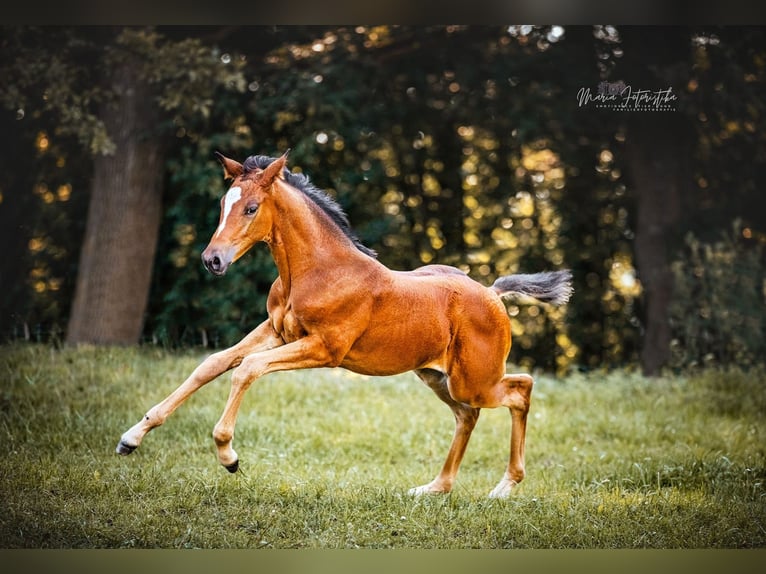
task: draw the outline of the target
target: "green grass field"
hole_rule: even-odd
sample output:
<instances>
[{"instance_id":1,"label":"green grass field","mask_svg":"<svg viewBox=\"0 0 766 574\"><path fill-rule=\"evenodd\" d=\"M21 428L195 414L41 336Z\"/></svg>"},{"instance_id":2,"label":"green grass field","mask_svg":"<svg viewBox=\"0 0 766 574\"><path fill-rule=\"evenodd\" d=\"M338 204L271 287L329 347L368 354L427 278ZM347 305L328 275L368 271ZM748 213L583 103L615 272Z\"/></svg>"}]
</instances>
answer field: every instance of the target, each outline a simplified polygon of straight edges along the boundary
<instances>
[{"instance_id":1,"label":"green grass field","mask_svg":"<svg viewBox=\"0 0 766 574\"><path fill-rule=\"evenodd\" d=\"M14 345L0 348L0 545L4 548L484 548L766 548L766 374L726 371L648 380L629 372L595 373L560 379L538 375L530 414L527 444L527 478L507 501L486 499L507 463L510 417L506 409L484 411L468 448L455 489L450 495L411 498L406 490L431 480L442 464L454 428L450 411L412 374L388 378L367 378L336 369L271 374L251 387L240 412L234 445L240 456L242 471L232 476L217 464L211 433L228 395L228 374L199 391L128 458L113 453L121 434L185 378L204 355L144 349L58 349L42 346Z\"/></svg>"}]
</instances>

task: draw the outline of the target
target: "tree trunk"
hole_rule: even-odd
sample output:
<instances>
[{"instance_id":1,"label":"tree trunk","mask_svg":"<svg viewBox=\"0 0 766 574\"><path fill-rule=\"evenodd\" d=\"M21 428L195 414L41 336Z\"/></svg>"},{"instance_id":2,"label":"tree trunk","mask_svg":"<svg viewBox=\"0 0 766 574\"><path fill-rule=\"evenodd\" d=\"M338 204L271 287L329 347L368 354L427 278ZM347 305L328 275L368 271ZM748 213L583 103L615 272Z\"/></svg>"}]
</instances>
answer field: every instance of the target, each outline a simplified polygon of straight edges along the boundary
<instances>
[{"instance_id":1,"label":"tree trunk","mask_svg":"<svg viewBox=\"0 0 766 574\"><path fill-rule=\"evenodd\" d=\"M682 207L689 183L691 158L694 144L689 119L676 101L676 111L633 111L627 123L626 153L637 204L635 251L638 274L643 286L644 321L645 329L640 359L643 372L648 376L657 376L670 357L671 330L669 320L669 308L673 293L673 279L670 263L672 252L681 233ZM679 65L689 61L691 48L688 31L675 28L669 30L628 27L622 33L626 57L630 63L625 69L624 82L636 89L658 90L672 87L674 94L681 95L684 85L678 73Z\"/></svg>"},{"instance_id":2,"label":"tree trunk","mask_svg":"<svg viewBox=\"0 0 766 574\"><path fill-rule=\"evenodd\" d=\"M637 267L643 287L645 314L644 318L645 330L640 357L643 373L648 376L656 376L670 358L671 331L669 321L669 307L673 292L673 278L670 266L670 252L678 233L681 211L682 188L678 152L688 153L688 149L676 138L680 136L680 129L673 127L674 122L664 114L648 112L643 114L642 122L632 125L626 147L632 178L638 198L635 242L634 246Z\"/></svg>"},{"instance_id":3,"label":"tree trunk","mask_svg":"<svg viewBox=\"0 0 766 574\"><path fill-rule=\"evenodd\" d=\"M129 345L139 343L146 308L161 216L163 153L159 135L153 132L158 123L159 111L152 98L150 87L143 82L137 62L129 61L112 74L112 88L117 100L104 106L103 119L116 147L114 155L99 155L95 159L91 194L84 241L79 262L77 282L67 332L67 343L84 343Z\"/></svg>"}]
</instances>

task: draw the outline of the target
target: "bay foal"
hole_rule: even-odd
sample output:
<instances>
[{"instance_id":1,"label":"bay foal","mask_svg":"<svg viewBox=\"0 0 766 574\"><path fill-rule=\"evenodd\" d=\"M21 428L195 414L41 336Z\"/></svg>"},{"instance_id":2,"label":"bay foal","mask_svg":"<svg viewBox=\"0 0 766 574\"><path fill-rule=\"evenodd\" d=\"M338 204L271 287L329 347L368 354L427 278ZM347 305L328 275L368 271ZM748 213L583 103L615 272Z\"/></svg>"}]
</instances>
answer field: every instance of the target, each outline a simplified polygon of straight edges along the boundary
<instances>
[{"instance_id":1,"label":"bay foal","mask_svg":"<svg viewBox=\"0 0 766 574\"><path fill-rule=\"evenodd\" d=\"M490 288L481 285L456 268L434 264L408 272L393 271L382 265L354 234L343 211L330 197L310 184L307 177L286 170L286 157L251 156L242 164L218 154L226 178L233 182L221 202L219 225L201 257L207 270L220 276L258 241L267 243L280 274L270 289L267 304L268 318L234 346L207 357L182 384L122 436L116 452L130 454L149 431L160 425L196 390L232 368L230 395L213 432L219 463L234 473L240 461L232 445L237 413L246 390L257 379L275 371L339 366L361 374L380 376L413 371L453 410L456 424L453 439L441 471L432 481L409 491L414 494L450 492L481 408L508 407L511 417L510 459L503 477L489 496L506 497L525 476L524 453L526 422L534 380L527 374L505 374L505 363L511 344L510 322L501 297L511 294L527 295L556 305L567 301L571 292L569 271L500 277Z\"/></svg>"}]
</instances>

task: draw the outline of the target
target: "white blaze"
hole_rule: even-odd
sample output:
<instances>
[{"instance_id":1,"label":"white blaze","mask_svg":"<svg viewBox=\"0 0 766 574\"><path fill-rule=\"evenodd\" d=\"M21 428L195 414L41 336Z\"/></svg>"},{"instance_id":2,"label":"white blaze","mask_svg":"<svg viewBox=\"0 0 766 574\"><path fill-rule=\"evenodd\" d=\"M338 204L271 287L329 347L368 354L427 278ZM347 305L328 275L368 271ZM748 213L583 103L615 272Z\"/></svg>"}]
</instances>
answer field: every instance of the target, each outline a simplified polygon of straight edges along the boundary
<instances>
[{"instance_id":1,"label":"white blaze","mask_svg":"<svg viewBox=\"0 0 766 574\"><path fill-rule=\"evenodd\" d=\"M217 230L216 237L223 231L228 217L235 203L241 199L241 188L237 186L230 188L225 197L223 216L220 224Z\"/></svg>"}]
</instances>

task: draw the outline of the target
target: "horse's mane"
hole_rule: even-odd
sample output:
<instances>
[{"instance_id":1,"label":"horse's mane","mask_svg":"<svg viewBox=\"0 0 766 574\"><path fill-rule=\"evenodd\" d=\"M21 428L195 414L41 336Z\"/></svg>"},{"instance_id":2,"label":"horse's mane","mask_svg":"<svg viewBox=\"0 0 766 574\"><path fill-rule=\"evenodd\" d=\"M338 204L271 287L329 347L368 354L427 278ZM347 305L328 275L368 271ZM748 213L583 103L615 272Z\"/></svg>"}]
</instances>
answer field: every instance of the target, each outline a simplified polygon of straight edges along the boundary
<instances>
[{"instance_id":1,"label":"horse's mane","mask_svg":"<svg viewBox=\"0 0 766 574\"><path fill-rule=\"evenodd\" d=\"M313 185L307 175L300 173L294 173L285 168L283 172L284 177L288 184L300 191L323 211L353 243L359 250L371 257L377 258L376 252L364 245L351 228L347 215L337 201L331 197L327 193ZM242 165L245 174L258 169L264 169L273 162L276 158L263 155L254 155L247 158Z\"/></svg>"}]
</instances>

